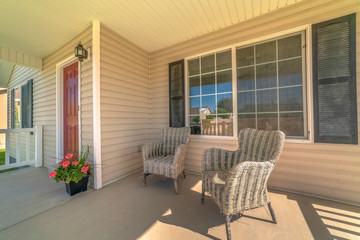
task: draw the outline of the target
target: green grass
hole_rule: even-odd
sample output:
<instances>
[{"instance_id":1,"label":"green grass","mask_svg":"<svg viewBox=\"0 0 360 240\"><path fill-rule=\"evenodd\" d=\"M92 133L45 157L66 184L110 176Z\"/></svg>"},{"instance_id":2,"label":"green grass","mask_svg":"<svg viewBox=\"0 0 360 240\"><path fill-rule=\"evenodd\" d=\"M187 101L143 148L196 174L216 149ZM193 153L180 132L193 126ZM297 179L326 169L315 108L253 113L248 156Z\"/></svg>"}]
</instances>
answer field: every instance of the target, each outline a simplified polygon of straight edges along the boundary
<instances>
[{"instance_id":1,"label":"green grass","mask_svg":"<svg viewBox=\"0 0 360 240\"><path fill-rule=\"evenodd\" d=\"M5 165L5 149L0 149L0 165ZM16 168L9 168L11 169L0 170L0 173L11 171L18 169Z\"/></svg>"}]
</instances>

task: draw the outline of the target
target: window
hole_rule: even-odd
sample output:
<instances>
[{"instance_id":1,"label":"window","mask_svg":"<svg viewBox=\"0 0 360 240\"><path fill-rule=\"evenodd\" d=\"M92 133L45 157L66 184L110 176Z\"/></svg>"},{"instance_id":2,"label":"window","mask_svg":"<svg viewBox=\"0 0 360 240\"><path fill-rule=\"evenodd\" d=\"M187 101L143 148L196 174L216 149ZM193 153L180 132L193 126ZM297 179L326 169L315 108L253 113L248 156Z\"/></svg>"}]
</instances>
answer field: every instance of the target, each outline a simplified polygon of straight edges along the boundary
<instances>
[{"instance_id":1,"label":"window","mask_svg":"<svg viewBox=\"0 0 360 240\"><path fill-rule=\"evenodd\" d=\"M306 115L306 104L304 94L305 90L304 63L304 32L293 35L236 49L237 89L238 129L247 128L254 128L264 130L280 130L284 132L287 137L300 138L307 138Z\"/></svg>"},{"instance_id":2,"label":"window","mask_svg":"<svg viewBox=\"0 0 360 240\"><path fill-rule=\"evenodd\" d=\"M312 26L312 32L309 32L310 27L301 27L284 33L279 33L265 40L261 39L247 42L240 46L232 46L223 51L217 51L210 54L187 58L186 62L187 76L187 101L188 111L187 120L193 134L224 136L232 136L244 128L254 128L262 130L282 130L288 139L312 139L316 142L358 144L358 129L356 83L356 13L347 16L316 24ZM312 49L306 47L312 37ZM313 87L313 92L309 95L310 82ZM315 112L308 112L312 107ZM310 134L313 125L314 132ZM313 74L312 79L309 72Z\"/></svg>"},{"instance_id":3,"label":"window","mask_svg":"<svg viewBox=\"0 0 360 240\"><path fill-rule=\"evenodd\" d=\"M13 114L14 122L14 128L20 128L21 126L21 88L19 87L14 90L14 116Z\"/></svg>"},{"instance_id":4,"label":"window","mask_svg":"<svg viewBox=\"0 0 360 240\"><path fill-rule=\"evenodd\" d=\"M14 128L31 128L32 126L32 80L29 80L25 85L15 88L11 90L11 127Z\"/></svg>"},{"instance_id":5,"label":"window","mask_svg":"<svg viewBox=\"0 0 360 240\"><path fill-rule=\"evenodd\" d=\"M192 134L224 136L233 136L233 97L232 90L233 86L232 81L232 58L231 49L206 55L191 59L187 61L188 65L189 107L189 121Z\"/></svg>"}]
</instances>

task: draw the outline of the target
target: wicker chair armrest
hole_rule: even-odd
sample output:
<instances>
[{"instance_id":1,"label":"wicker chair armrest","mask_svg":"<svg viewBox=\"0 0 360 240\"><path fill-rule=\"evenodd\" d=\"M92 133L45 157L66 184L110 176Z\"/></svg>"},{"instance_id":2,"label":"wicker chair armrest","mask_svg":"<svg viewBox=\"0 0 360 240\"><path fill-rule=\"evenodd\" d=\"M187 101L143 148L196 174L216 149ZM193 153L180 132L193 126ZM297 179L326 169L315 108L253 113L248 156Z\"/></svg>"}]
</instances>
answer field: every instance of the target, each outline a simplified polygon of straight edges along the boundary
<instances>
[{"instance_id":1,"label":"wicker chair armrest","mask_svg":"<svg viewBox=\"0 0 360 240\"><path fill-rule=\"evenodd\" d=\"M209 148L211 149L206 149L203 154L202 163L202 171L219 171L230 170L234 161L235 157L240 155L240 150L233 151L216 148Z\"/></svg>"},{"instance_id":2,"label":"wicker chair armrest","mask_svg":"<svg viewBox=\"0 0 360 240\"><path fill-rule=\"evenodd\" d=\"M144 144L142 148L142 153L143 159L144 161L150 159L161 156L163 155L162 142L149 142L145 144Z\"/></svg>"},{"instance_id":3,"label":"wicker chair armrest","mask_svg":"<svg viewBox=\"0 0 360 240\"><path fill-rule=\"evenodd\" d=\"M262 206L268 203L267 194L263 194L267 192L267 181L274 167L274 164L270 162L262 162L244 161L246 162L241 162L234 166L230 171L226 180L224 192L224 211L232 212L235 207L241 206L241 211L252 209L256 207Z\"/></svg>"}]
</instances>

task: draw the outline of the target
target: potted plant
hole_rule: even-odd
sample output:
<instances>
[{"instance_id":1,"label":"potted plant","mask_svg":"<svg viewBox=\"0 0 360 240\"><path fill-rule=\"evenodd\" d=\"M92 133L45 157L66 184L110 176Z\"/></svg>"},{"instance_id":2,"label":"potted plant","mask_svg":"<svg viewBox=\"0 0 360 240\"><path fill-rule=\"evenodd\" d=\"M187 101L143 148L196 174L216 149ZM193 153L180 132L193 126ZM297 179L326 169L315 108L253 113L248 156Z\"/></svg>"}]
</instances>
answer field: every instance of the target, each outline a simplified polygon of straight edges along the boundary
<instances>
[{"instance_id":1,"label":"potted plant","mask_svg":"<svg viewBox=\"0 0 360 240\"><path fill-rule=\"evenodd\" d=\"M49 174L49 177L54 179L56 182L63 181L65 182L66 192L72 196L80 192L87 190L87 185L88 181L90 164L87 160L88 155L89 151L89 146L83 148L81 152L78 160L73 158L73 154L67 154L64 159L60 162L58 168L54 171Z\"/></svg>"}]
</instances>

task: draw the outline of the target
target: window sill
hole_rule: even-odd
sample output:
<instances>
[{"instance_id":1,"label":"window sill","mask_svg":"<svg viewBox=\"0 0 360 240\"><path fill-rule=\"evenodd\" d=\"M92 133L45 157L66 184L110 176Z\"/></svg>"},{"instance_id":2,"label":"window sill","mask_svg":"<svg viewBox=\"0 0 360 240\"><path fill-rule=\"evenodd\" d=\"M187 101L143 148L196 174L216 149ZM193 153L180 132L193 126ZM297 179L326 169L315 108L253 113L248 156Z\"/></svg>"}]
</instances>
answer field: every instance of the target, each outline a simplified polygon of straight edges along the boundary
<instances>
[{"instance_id":1,"label":"window sill","mask_svg":"<svg viewBox=\"0 0 360 240\"><path fill-rule=\"evenodd\" d=\"M202 135L190 135L190 139L199 140L219 140L234 141L238 141L238 137L230 136L220 136ZM314 143L308 139L287 139L286 138L285 143L294 143L305 144L309 144Z\"/></svg>"},{"instance_id":2,"label":"window sill","mask_svg":"<svg viewBox=\"0 0 360 240\"><path fill-rule=\"evenodd\" d=\"M190 135L190 139L194 139L198 140L196 139L209 140L220 140L237 141L238 139L239 138L232 136L220 136L204 135Z\"/></svg>"}]
</instances>

